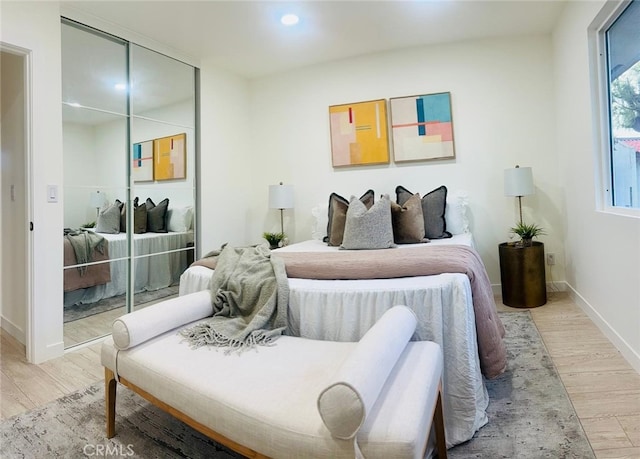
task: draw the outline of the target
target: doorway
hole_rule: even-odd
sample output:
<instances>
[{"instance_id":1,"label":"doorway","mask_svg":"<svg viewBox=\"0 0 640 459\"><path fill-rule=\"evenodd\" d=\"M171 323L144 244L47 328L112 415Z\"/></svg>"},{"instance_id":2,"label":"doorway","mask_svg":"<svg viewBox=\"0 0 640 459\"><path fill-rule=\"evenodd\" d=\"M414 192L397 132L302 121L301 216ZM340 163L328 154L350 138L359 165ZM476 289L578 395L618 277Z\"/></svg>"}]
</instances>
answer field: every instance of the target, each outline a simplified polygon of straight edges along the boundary
<instances>
[{"instance_id":1,"label":"doorway","mask_svg":"<svg viewBox=\"0 0 640 459\"><path fill-rule=\"evenodd\" d=\"M1 114L0 121L0 144L1 148L0 167L0 288L0 325L3 331L25 346L26 358L30 360L31 277L30 220L31 211L30 200L30 180L28 107L29 101L29 51L0 42L0 80L1 84L0 99Z\"/></svg>"}]
</instances>

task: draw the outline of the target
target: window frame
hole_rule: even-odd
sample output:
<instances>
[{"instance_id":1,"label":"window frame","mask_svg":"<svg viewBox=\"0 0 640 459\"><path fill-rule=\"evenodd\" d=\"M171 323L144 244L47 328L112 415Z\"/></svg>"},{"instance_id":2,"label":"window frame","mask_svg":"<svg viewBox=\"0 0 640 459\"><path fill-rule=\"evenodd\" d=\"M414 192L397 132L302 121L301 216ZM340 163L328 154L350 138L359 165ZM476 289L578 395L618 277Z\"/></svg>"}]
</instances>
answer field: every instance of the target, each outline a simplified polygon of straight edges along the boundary
<instances>
[{"instance_id":1,"label":"window frame","mask_svg":"<svg viewBox=\"0 0 640 459\"><path fill-rule=\"evenodd\" d=\"M596 210L610 214L640 218L640 207L625 207L613 205L613 180L611 140L611 104L608 71L608 61L606 32L621 15L632 2L632 0L622 0L617 2L606 2L605 4L588 29L589 46L591 59L592 100L594 101L594 135L596 155Z\"/></svg>"}]
</instances>

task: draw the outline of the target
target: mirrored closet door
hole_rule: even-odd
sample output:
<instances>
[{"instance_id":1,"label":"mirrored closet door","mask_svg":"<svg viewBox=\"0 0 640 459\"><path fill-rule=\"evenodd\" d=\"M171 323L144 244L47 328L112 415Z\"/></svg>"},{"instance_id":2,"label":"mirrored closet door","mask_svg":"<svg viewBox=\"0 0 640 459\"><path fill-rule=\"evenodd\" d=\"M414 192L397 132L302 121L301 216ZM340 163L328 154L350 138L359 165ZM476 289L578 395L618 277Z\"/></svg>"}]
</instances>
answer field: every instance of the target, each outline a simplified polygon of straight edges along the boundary
<instances>
[{"instance_id":1,"label":"mirrored closet door","mask_svg":"<svg viewBox=\"0 0 640 459\"><path fill-rule=\"evenodd\" d=\"M178 294L180 276L194 258L195 251L196 135L196 68L151 50L67 20L62 20L63 125L64 159L64 341L66 348L109 334L112 320L122 314Z\"/></svg>"}]
</instances>

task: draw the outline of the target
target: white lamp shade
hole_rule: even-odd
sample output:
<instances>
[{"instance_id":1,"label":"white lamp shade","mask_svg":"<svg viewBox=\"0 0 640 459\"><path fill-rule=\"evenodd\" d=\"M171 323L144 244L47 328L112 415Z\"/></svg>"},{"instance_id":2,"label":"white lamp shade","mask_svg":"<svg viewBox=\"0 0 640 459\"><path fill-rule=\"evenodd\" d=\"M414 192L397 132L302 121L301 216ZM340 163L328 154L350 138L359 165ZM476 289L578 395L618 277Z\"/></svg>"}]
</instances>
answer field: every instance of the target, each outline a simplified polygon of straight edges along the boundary
<instances>
[{"instance_id":1,"label":"white lamp shade","mask_svg":"<svg viewBox=\"0 0 640 459\"><path fill-rule=\"evenodd\" d=\"M96 208L100 208L106 204L106 198L104 194L105 193L101 193L98 191L90 193L90 206Z\"/></svg>"},{"instance_id":2,"label":"white lamp shade","mask_svg":"<svg viewBox=\"0 0 640 459\"><path fill-rule=\"evenodd\" d=\"M505 196L525 196L534 194L534 189L532 173L532 169L529 167L515 167L517 168L505 169L504 174L504 192Z\"/></svg>"},{"instance_id":3,"label":"white lamp shade","mask_svg":"<svg viewBox=\"0 0 640 459\"><path fill-rule=\"evenodd\" d=\"M280 184L278 185L269 185L269 207L273 209L286 209L293 208L294 200L293 185L286 185Z\"/></svg>"}]
</instances>

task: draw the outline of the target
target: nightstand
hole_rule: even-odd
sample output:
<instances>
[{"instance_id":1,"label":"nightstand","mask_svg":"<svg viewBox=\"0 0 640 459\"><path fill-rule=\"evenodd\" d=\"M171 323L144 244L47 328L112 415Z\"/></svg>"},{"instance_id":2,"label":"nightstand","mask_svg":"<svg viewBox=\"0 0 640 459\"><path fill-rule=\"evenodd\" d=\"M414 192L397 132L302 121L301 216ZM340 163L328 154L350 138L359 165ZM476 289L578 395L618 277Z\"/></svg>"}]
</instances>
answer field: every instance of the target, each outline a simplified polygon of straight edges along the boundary
<instances>
[{"instance_id":1,"label":"nightstand","mask_svg":"<svg viewBox=\"0 0 640 459\"><path fill-rule=\"evenodd\" d=\"M531 308L543 305L547 302L544 257L544 244L540 242L533 242L531 246L524 247L511 243L499 243L499 252L502 294L502 302L508 306L520 308Z\"/></svg>"}]
</instances>

